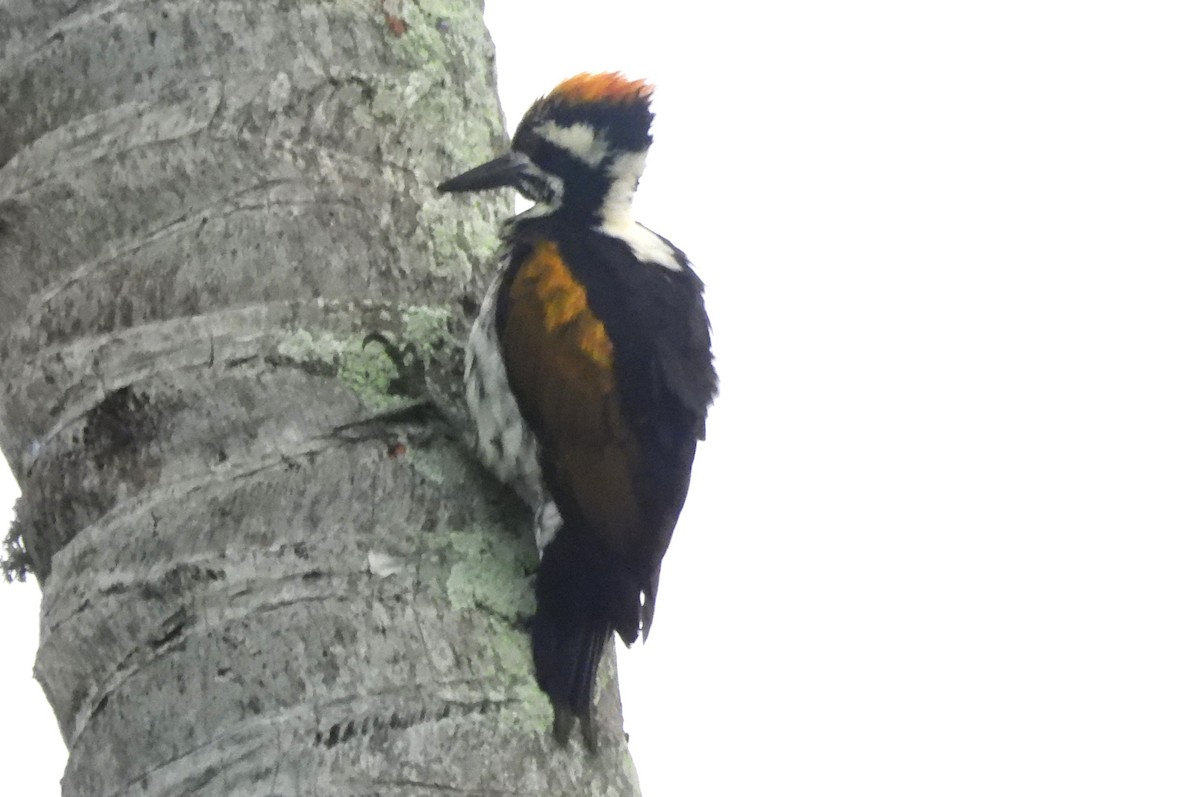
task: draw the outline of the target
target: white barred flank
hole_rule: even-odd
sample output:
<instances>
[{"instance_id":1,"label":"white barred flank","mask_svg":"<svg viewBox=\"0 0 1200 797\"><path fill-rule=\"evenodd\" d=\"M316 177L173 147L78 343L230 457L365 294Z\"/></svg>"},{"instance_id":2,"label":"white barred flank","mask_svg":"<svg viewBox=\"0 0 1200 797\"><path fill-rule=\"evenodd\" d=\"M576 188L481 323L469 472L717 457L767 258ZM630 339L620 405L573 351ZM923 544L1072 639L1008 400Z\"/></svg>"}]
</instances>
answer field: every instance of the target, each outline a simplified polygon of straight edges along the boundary
<instances>
[{"instance_id":1,"label":"white barred flank","mask_svg":"<svg viewBox=\"0 0 1200 797\"><path fill-rule=\"evenodd\" d=\"M499 480L512 487L534 511L534 532L540 554L561 528L561 517L543 482L538 457L538 444L520 412L509 383L495 324L496 299L501 279L498 275L488 290L467 342L465 357L465 384L468 409L476 427L476 448L482 461Z\"/></svg>"}]
</instances>

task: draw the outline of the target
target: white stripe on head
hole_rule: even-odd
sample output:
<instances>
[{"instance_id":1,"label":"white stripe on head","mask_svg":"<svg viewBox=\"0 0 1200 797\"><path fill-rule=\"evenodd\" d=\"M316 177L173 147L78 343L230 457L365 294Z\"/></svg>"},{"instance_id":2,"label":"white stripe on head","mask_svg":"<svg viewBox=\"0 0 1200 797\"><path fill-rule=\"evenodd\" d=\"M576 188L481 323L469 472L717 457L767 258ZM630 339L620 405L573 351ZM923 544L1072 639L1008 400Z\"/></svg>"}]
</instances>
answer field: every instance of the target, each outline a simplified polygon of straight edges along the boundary
<instances>
[{"instance_id":1,"label":"white stripe on head","mask_svg":"<svg viewBox=\"0 0 1200 797\"><path fill-rule=\"evenodd\" d=\"M593 168L599 166L609 154L608 144L590 124L578 122L569 126L563 126L548 120L536 128L535 132L547 141L556 145Z\"/></svg>"}]
</instances>

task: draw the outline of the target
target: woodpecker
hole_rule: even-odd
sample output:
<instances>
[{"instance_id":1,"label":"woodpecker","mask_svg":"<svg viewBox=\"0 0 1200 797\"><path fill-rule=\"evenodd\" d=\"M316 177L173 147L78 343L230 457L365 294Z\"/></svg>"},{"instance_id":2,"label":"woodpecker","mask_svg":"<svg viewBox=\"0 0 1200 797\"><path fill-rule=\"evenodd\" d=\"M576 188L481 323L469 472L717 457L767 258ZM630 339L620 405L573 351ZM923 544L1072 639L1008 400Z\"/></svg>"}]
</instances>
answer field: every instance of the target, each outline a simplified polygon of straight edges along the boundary
<instances>
[{"instance_id":1,"label":"woodpecker","mask_svg":"<svg viewBox=\"0 0 1200 797\"><path fill-rule=\"evenodd\" d=\"M651 141L651 85L616 73L584 73L564 81L530 107L515 132L509 153L440 184L442 193L514 187L534 205L505 223L497 271L469 337L466 355L466 395L482 461L531 505L540 558L535 590L537 605L531 628L536 679L555 709L554 736L565 745L577 720L589 750L597 746L592 704L598 663L614 630L627 645L647 636L653 619L661 563L686 497L697 441L704 438L706 413L718 390L702 284L682 250L634 220L631 205Z\"/></svg>"}]
</instances>

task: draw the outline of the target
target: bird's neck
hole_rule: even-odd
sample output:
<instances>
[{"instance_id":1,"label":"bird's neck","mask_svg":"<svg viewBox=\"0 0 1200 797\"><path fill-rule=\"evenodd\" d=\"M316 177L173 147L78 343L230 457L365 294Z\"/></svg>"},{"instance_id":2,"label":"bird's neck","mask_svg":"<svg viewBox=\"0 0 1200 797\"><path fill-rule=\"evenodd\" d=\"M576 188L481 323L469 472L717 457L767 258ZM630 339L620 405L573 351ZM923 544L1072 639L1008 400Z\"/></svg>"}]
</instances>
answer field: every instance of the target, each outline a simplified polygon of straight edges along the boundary
<instances>
[{"instance_id":1,"label":"bird's neck","mask_svg":"<svg viewBox=\"0 0 1200 797\"><path fill-rule=\"evenodd\" d=\"M645 167L646 150L638 152L628 153L616 156L609 165L607 173L608 183L598 210L598 220L601 225L619 225L632 223L632 205L633 197Z\"/></svg>"},{"instance_id":2,"label":"bird's neck","mask_svg":"<svg viewBox=\"0 0 1200 797\"><path fill-rule=\"evenodd\" d=\"M527 214L534 217L554 215L558 219L588 227L622 227L633 223L632 206L634 195L645 164L646 151L616 155L602 166L603 171L578 174L565 181L560 201L553 205L536 205Z\"/></svg>"}]
</instances>

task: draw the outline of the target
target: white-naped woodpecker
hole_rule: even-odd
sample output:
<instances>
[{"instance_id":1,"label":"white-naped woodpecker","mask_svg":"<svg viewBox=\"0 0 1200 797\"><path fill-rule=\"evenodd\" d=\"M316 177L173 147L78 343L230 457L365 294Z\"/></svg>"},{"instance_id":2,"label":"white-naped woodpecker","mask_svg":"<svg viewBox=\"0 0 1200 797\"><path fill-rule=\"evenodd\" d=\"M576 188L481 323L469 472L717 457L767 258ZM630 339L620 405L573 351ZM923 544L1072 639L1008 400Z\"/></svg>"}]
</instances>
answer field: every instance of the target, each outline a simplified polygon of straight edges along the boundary
<instances>
[{"instance_id":1,"label":"white-naped woodpecker","mask_svg":"<svg viewBox=\"0 0 1200 797\"><path fill-rule=\"evenodd\" d=\"M466 394L482 461L531 504L540 556L532 643L536 678L554 706L554 736L565 745L577 718L588 748L597 749L592 703L598 664L614 630L628 646L651 629L661 563L687 494L697 441L704 438L706 413L717 391L702 284L677 246L633 220L631 204L651 142L651 85L616 73L582 74L564 81L529 109L515 132L509 152L438 186L443 193L514 187L534 205L505 224L497 272L469 337L466 359Z\"/></svg>"}]
</instances>

